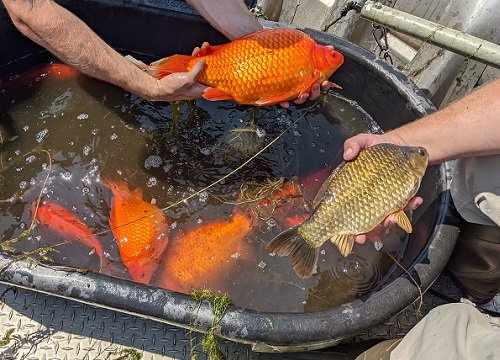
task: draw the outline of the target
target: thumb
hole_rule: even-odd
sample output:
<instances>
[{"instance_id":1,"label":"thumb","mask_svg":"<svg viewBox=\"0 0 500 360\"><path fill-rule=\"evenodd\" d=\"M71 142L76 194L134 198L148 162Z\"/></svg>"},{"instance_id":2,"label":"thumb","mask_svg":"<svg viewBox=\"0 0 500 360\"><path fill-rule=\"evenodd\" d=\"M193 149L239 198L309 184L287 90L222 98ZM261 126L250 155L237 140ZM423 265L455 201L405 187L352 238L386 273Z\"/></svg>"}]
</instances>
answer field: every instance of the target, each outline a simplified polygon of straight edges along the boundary
<instances>
[{"instance_id":1,"label":"thumb","mask_svg":"<svg viewBox=\"0 0 500 360\"><path fill-rule=\"evenodd\" d=\"M348 139L344 143L344 155L343 153L344 160L348 161L353 160L357 156L360 151L368 146L369 142L369 136L363 134L357 135Z\"/></svg>"},{"instance_id":2,"label":"thumb","mask_svg":"<svg viewBox=\"0 0 500 360\"><path fill-rule=\"evenodd\" d=\"M190 76L192 79L192 80L196 82L201 73L204 69L206 65L206 64L205 60L198 60L193 67L189 72Z\"/></svg>"}]
</instances>

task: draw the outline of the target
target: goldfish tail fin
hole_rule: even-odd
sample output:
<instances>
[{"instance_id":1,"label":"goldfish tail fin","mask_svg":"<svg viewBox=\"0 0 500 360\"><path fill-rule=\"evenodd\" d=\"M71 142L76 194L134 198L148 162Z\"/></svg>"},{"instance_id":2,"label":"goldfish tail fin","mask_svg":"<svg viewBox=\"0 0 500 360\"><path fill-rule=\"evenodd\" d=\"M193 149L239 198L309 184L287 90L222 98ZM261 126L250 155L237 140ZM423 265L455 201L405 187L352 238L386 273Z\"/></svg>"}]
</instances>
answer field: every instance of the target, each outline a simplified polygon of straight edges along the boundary
<instances>
[{"instance_id":1,"label":"goldfish tail fin","mask_svg":"<svg viewBox=\"0 0 500 360\"><path fill-rule=\"evenodd\" d=\"M281 233L272 240L270 244L268 244L266 248L269 253L275 253L280 256L291 256L292 266L297 275L302 278L308 278L315 273L319 256L319 248L314 248L309 245L301 235L299 235L297 231L298 227L294 227Z\"/></svg>"},{"instance_id":2,"label":"goldfish tail fin","mask_svg":"<svg viewBox=\"0 0 500 360\"><path fill-rule=\"evenodd\" d=\"M189 61L195 57L188 55L174 55L159 60L152 63L150 65L146 71L149 74L159 79L170 74L180 72L186 72L189 70L188 67Z\"/></svg>"}]
</instances>

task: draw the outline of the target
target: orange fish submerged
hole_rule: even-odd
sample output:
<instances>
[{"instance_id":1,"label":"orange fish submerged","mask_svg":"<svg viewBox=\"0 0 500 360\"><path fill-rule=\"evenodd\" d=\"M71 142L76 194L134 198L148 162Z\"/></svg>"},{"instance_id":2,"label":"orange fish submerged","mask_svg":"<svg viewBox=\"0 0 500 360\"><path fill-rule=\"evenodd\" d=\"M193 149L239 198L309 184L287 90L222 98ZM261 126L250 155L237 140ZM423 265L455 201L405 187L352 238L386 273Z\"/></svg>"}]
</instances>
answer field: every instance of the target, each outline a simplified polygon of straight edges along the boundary
<instances>
[{"instance_id":1,"label":"orange fish submerged","mask_svg":"<svg viewBox=\"0 0 500 360\"><path fill-rule=\"evenodd\" d=\"M189 294L192 290L208 286L215 289L220 289L225 278L235 266L238 257L247 258L251 255L251 249L244 239L252 231L252 221L250 217L242 212L235 212L229 220L220 220L209 222L185 233L184 235L171 242L164 264L159 286L172 290Z\"/></svg>"},{"instance_id":2,"label":"orange fish submerged","mask_svg":"<svg viewBox=\"0 0 500 360\"><path fill-rule=\"evenodd\" d=\"M138 188L133 191L122 181L103 181L103 183L111 190L113 197L109 224L117 242L121 259L134 281L142 283L148 283L159 264L162 255L168 243L168 223L166 218L159 208L143 200L142 190Z\"/></svg>"},{"instance_id":3,"label":"orange fish submerged","mask_svg":"<svg viewBox=\"0 0 500 360\"><path fill-rule=\"evenodd\" d=\"M61 206L55 203L48 203L40 206L36 212L36 219L39 224L43 225L52 230L63 235L71 237L71 241L80 241L91 249L93 249L100 259L100 270L107 262L104 256L104 252L101 244L90 228L76 217L72 212ZM35 212L36 206L36 202L32 204L33 215Z\"/></svg>"},{"instance_id":4,"label":"orange fish submerged","mask_svg":"<svg viewBox=\"0 0 500 360\"><path fill-rule=\"evenodd\" d=\"M210 46L201 49L196 56L176 55L165 58L151 64L148 72L158 78L177 72L185 72L191 70L195 63L203 59L207 62L197 81L210 87L204 92L203 97L208 100L233 100L241 104L247 104L263 106L276 104L296 98L302 94L309 92L314 84L320 84L327 79L342 65L344 58L342 54L329 47L317 44L312 38L300 31L293 29L267 29L252 33L224 45Z\"/></svg>"}]
</instances>

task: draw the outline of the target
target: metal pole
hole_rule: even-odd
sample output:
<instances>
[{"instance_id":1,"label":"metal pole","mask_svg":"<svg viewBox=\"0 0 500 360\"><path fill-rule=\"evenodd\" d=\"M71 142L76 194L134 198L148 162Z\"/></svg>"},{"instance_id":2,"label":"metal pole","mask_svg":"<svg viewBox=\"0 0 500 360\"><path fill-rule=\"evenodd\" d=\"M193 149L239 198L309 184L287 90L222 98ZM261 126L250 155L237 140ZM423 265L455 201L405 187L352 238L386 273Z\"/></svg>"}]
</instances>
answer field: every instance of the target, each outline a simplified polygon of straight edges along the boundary
<instances>
[{"instance_id":1,"label":"metal pole","mask_svg":"<svg viewBox=\"0 0 500 360\"><path fill-rule=\"evenodd\" d=\"M400 11L383 5L380 3L368 0L361 10L361 17L377 23L383 26L391 28L397 31L414 37L464 56L494 67L500 69L500 45L495 44L473 36L432 22Z\"/></svg>"}]
</instances>

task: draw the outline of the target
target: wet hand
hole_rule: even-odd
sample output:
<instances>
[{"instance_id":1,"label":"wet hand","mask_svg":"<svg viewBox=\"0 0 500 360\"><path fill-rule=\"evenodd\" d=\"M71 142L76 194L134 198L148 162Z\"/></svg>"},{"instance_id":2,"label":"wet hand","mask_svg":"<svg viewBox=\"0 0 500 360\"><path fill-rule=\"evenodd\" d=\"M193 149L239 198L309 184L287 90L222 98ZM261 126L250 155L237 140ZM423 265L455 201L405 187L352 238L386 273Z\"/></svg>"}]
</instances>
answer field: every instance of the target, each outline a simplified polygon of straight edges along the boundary
<instances>
[{"instance_id":1,"label":"wet hand","mask_svg":"<svg viewBox=\"0 0 500 360\"><path fill-rule=\"evenodd\" d=\"M197 80L204 68L206 64L204 60L199 60L189 72L175 73L168 75L157 81L157 92L155 97L149 100L158 101L169 101L188 100L201 98L204 92L208 87L197 82Z\"/></svg>"},{"instance_id":2,"label":"wet hand","mask_svg":"<svg viewBox=\"0 0 500 360\"><path fill-rule=\"evenodd\" d=\"M361 150L368 148L368 147L382 143L390 143L403 146L406 145L402 139L390 133L382 134L360 134L346 140L344 144L344 160L349 161L355 159ZM397 224L393 215L389 215L381 224L367 234L361 234L357 236L355 241L363 245L367 239L374 242L382 242L380 236L380 235L388 232L390 228ZM418 208L423 203L423 199L420 197L413 197L408 203L404 210L405 211L412 211Z\"/></svg>"}]
</instances>

